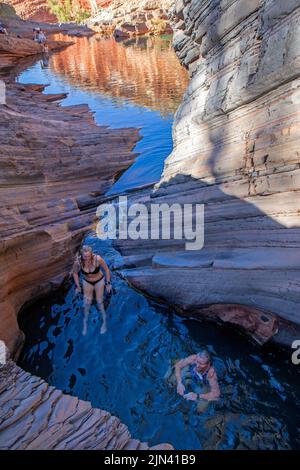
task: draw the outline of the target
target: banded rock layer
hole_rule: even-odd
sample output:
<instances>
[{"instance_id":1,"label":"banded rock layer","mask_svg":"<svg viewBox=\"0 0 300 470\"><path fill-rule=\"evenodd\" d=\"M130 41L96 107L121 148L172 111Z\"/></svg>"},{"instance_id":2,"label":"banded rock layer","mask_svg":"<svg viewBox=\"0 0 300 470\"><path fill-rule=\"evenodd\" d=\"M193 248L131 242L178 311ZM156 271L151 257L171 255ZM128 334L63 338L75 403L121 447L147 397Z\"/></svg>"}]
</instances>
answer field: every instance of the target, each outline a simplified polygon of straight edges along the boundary
<instances>
[{"instance_id":1,"label":"banded rock layer","mask_svg":"<svg viewBox=\"0 0 300 470\"><path fill-rule=\"evenodd\" d=\"M129 241L120 241L118 245L130 265L134 265L132 257L139 256L135 269L128 269L125 274L137 286L186 310L187 314L201 314L240 325L262 344L270 338L289 345L292 338L298 338L300 329L299 305L300 301L300 102L300 0L206 0L178 0L173 13L174 29L174 46L181 61L189 69L191 80L182 104L176 115L173 132L174 150L167 160L161 181L151 196L151 201L157 203L205 203L205 246L200 252L187 252L180 241L140 241L138 245ZM135 196L143 200L145 196Z\"/></svg>"}]
</instances>

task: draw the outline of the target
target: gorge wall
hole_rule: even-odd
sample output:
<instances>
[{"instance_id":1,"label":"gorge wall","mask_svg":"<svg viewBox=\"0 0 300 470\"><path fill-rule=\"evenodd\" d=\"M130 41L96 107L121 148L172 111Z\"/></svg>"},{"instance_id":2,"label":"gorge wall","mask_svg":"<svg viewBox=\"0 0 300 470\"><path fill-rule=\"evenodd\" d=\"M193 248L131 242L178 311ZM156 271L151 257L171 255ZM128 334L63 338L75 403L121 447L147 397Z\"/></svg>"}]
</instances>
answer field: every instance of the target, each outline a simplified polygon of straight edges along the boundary
<instances>
[{"instance_id":1,"label":"gorge wall","mask_svg":"<svg viewBox=\"0 0 300 470\"><path fill-rule=\"evenodd\" d=\"M271 339L290 345L292 338L299 338L300 324L299 306L300 300L300 91L300 0L295 0L178 0L173 13L175 49L182 63L188 68L191 78L184 100L177 112L173 130L174 150L167 160L161 180L151 195L143 193L135 195L135 200L157 203L205 203L205 244L203 250L196 252L185 251L180 241L119 241L117 245L124 256L124 272L129 280L138 287L180 307L189 315L201 315L239 325L261 343Z\"/></svg>"}]
</instances>

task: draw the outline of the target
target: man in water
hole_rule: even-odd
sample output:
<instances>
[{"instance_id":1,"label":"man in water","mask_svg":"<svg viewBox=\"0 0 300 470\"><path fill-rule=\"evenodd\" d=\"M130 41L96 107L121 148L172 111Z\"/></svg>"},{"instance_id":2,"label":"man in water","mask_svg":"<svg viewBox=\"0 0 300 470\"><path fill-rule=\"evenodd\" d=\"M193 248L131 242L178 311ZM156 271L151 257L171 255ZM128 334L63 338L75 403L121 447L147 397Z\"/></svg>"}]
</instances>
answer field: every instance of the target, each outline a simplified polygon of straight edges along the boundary
<instances>
[{"instance_id":1,"label":"man in water","mask_svg":"<svg viewBox=\"0 0 300 470\"><path fill-rule=\"evenodd\" d=\"M210 353L205 349L196 354L192 355L177 362L175 366L175 374L177 382L177 392L187 400L195 401L198 400L212 401L217 400L220 396L220 390L217 375L215 369L212 364ZM183 384L182 371L187 368L185 376L185 385ZM193 390L187 393L186 392L186 386L187 386Z\"/></svg>"}]
</instances>

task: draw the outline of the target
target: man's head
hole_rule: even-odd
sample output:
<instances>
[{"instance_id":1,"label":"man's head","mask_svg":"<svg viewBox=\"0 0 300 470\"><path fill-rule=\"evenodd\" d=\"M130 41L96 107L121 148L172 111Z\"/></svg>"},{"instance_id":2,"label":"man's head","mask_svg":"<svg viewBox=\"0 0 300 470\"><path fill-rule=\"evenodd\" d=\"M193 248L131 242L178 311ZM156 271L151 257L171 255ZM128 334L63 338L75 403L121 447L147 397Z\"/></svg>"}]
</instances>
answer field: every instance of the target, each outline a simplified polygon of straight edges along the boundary
<instances>
[{"instance_id":1,"label":"man's head","mask_svg":"<svg viewBox=\"0 0 300 470\"><path fill-rule=\"evenodd\" d=\"M211 363L211 356L209 352L205 349L203 349L197 354L196 359L196 364L197 370L201 371L199 372L207 370Z\"/></svg>"}]
</instances>

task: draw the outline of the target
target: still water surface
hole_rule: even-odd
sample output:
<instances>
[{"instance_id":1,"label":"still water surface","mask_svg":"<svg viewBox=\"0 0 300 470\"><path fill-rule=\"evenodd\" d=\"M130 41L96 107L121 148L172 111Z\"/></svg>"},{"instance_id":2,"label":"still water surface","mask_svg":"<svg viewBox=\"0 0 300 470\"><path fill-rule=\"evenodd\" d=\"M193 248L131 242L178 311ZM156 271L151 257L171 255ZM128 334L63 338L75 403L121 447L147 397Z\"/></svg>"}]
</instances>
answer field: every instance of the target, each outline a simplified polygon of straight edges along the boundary
<instances>
[{"instance_id":1,"label":"still water surface","mask_svg":"<svg viewBox=\"0 0 300 470\"><path fill-rule=\"evenodd\" d=\"M45 93L68 93L68 97L61 104L66 105L87 103L95 114L95 120L100 125L107 125L115 128L126 127L140 128L142 139L135 149L140 155L136 162L120 179L110 193L115 193L138 186L158 181L162 172L164 161L172 149L172 127L174 114L180 103L188 83L188 74L181 66L172 48L172 38L168 36L164 37L140 38L119 43L112 39L105 39L95 36L91 38L70 38L76 44L51 56L49 63L44 58L19 75L18 81L24 83L49 84ZM66 38L58 36L58 39Z\"/></svg>"}]
</instances>

